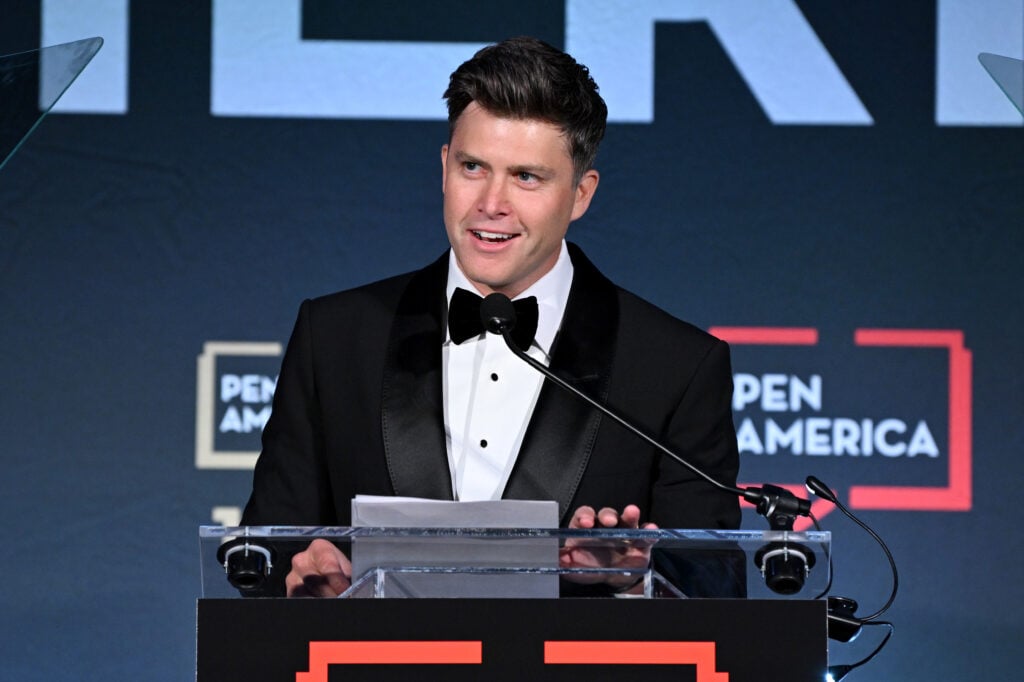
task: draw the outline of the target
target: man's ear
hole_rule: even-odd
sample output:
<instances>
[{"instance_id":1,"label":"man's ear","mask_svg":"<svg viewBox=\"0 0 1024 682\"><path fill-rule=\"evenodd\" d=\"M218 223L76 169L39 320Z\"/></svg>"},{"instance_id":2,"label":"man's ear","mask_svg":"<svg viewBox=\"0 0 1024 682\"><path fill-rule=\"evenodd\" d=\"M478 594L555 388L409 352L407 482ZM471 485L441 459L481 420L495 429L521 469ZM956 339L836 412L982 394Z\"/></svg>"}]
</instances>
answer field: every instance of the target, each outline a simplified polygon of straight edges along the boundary
<instances>
[{"instance_id":1,"label":"man's ear","mask_svg":"<svg viewBox=\"0 0 1024 682\"><path fill-rule=\"evenodd\" d=\"M575 192L573 209L570 220L573 221L583 216L588 209L595 192L599 183L599 174L595 169L590 169L584 173L577 186Z\"/></svg>"},{"instance_id":2,"label":"man's ear","mask_svg":"<svg viewBox=\"0 0 1024 682\"><path fill-rule=\"evenodd\" d=\"M445 190L447 158L448 154L448 145L446 144L441 147L442 178L442 194Z\"/></svg>"}]
</instances>

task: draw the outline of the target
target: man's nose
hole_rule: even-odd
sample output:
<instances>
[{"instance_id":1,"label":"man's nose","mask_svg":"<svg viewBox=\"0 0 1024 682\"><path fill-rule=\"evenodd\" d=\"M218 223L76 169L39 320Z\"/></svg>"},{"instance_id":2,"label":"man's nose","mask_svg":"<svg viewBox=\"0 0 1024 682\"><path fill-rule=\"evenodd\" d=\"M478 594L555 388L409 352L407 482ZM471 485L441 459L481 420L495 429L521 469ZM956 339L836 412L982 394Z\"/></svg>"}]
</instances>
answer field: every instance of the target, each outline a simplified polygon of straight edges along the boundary
<instances>
[{"instance_id":1,"label":"man's nose","mask_svg":"<svg viewBox=\"0 0 1024 682\"><path fill-rule=\"evenodd\" d=\"M491 176L488 180L480 197L479 206L479 210L483 213L491 217L506 215L510 210L507 184L504 178L496 177Z\"/></svg>"}]
</instances>

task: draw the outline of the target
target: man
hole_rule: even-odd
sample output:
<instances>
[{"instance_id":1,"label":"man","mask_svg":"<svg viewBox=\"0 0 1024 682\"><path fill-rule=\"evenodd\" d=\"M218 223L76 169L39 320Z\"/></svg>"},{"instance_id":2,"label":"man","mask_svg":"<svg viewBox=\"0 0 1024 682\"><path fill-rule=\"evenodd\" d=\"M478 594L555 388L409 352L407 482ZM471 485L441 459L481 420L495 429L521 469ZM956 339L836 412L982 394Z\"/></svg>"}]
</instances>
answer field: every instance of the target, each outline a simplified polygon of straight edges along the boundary
<instances>
[{"instance_id":1,"label":"man","mask_svg":"<svg viewBox=\"0 0 1024 682\"><path fill-rule=\"evenodd\" d=\"M464 340L456 325L457 300L500 292L515 300L537 299L538 321L535 337L522 341L528 352L588 394L637 419L639 424L717 480L733 485L739 463L730 407L732 387L727 345L611 284L565 236L570 223L586 213L600 180L592 164L605 129L606 108L587 69L559 50L534 39L516 38L484 49L453 73L447 92L450 140L441 149L444 219L451 251L423 270L303 303L282 367L243 524L348 525L351 499L356 494L398 495L460 500L508 498L558 500L563 525L571 527L737 527L739 501L713 487L564 391L543 382L540 374L512 355L500 338L471 329ZM293 558L286 582L288 595L335 596L347 587L351 576L347 558L331 544L320 540ZM564 562L578 561L567 551Z\"/></svg>"}]
</instances>

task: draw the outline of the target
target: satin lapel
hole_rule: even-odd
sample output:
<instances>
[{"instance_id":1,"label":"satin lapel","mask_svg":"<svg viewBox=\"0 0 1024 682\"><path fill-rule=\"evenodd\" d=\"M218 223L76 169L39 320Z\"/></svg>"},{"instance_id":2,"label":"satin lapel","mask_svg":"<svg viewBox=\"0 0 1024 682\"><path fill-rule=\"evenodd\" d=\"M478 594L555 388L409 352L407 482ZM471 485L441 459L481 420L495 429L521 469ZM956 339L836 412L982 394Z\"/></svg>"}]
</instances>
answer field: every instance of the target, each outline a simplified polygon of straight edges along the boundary
<instances>
[{"instance_id":1,"label":"satin lapel","mask_svg":"<svg viewBox=\"0 0 1024 682\"><path fill-rule=\"evenodd\" d=\"M441 354L445 308L444 296L448 254L413 276L399 304L391 331L383 378L382 429L388 469L396 495L449 500L453 498L444 431Z\"/></svg>"},{"instance_id":2,"label":"satin lapel","mask_svg":"<svg viewBox=\"0 0 1024 682\"><path fill-rule=\"evenodd\" d=\"M552 500L558 501L560 518L564 518L588 463L593 448L601 418L598 412L576 397L546 381L541 391L518 457L504 494L505 498ZM561 377L595 399L605 402L615 353L615 334L618 327L618 302L616 288L590 262L574 244L568 244L574 270L572 287L561 327L554 347L551 368Z\"/></svg>"}]
</instances>

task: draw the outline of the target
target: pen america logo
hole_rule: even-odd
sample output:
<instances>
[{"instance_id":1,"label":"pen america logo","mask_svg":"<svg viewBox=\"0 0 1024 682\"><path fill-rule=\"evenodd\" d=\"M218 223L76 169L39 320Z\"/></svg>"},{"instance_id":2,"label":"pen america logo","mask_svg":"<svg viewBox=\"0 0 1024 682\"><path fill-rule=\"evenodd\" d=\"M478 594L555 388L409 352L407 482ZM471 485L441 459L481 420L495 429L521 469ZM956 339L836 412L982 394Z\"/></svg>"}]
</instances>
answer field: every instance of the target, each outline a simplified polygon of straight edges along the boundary
<instances>
[{"instance_id":1,"label":"pen america logo","mask_svg":"<svg viewBox=\"0 0 1024 682\"><path fill-rule=\"evenodd\" d=\"M856 482L838 494L854 509L940 511L970 511L971 503L972 357L960 330L856 329L851 338L822 339L816 328L716 327L709 331L732 344L734 371L733 407L744 480L791 481L794 492L801 492L807 474ZM815 502L815 513L819 518L833 508L829 502Z\"/></svg>"},{"instance_id":2,"label":"pen america logo","mask_svg":"<svg viewBox=\"0 0 1024 682\"><path fill-rule=\"evenodd\" d=\"M195 464L198 469L252 469L259 454L262 429L269 418L282 350L281 344L272 342L206 342L197 360L197 402Z\"/></svg>"}]
</instances>

